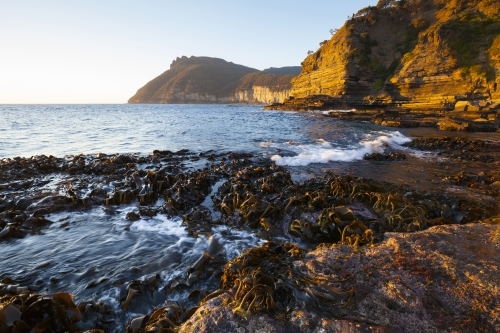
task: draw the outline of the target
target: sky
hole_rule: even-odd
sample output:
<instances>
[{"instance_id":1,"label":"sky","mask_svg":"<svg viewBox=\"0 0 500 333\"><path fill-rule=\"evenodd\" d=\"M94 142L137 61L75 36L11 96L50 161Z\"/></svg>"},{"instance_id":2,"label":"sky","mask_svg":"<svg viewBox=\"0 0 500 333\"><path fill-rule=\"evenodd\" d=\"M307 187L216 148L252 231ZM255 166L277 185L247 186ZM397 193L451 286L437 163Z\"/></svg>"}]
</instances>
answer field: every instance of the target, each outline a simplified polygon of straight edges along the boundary
<instances>
[{"instance_id":1,"label":"sky","mask_svg":"<svg viewBox=\"0 0 500 333\"><path fill-rule=\"evenodd\" d=\"M377 0L324 1L288 0L257 0L251 1L207 0L150 0L146 1L112 0L0 0L0 104L76 104L125 103L142 86L168 69L174 58L182 56L204 56L215 57L261 70L269 67L300 66L308 51L317 49L320 42L331 37L329 30L341 27L348 16L369 5L376 5Z\"/></svg>"}]
</instances>

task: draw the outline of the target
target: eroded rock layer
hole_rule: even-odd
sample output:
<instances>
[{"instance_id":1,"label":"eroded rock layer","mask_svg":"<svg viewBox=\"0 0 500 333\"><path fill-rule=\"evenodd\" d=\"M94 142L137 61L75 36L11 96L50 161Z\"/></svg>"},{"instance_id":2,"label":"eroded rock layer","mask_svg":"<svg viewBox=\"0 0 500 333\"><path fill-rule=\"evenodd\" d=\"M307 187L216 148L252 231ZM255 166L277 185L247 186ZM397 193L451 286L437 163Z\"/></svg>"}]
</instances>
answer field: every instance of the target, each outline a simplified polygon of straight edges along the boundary
<instances>
[{"instance_id":1,"label":"eroded rock layer","mask_svg":"<svg viewBox=\"0 0 500 333\"><path fill-rule=\"evenodd\" d=\"M500 96L498 72L500 68L500 8L496 1L478 0L471 1L457 0L448 1L438 0L422 0L392 1L380 0L376 6L366 7L350 17L340 29L333 31L332 39L321 42L318 50L312 53L303 61L301 74L293 80L291 96L282 107L289 109L310 109L344 105L358 107L402 106L412 110L453 110L457 101L499 100Z\"/></svg>"}]
</instances>

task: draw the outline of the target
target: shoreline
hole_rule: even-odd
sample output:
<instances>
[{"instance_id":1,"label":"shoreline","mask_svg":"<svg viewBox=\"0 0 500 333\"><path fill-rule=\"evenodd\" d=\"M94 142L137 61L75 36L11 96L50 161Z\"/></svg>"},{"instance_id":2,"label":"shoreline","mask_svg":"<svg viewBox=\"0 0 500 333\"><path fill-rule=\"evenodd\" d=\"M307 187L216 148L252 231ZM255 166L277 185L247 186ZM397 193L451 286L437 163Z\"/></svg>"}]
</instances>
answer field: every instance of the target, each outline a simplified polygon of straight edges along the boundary
<instances>
[{"instance_id":1,"label":"shoreline","mask_svg":"<svg viewBox=\"0 0 500 333\"><path fill-rule=\"evenodd\" d=\"M158 215L182 217L184 226L190 235L209 232L216 226L224 225L252 231L262 239L270 239L271 243L248 250L260 260L254 264L239 261L245 254L229 262L220 255L215 245L190 266L184 266L184 281L177 281L178 287L172 285L172 281L140 280L119 298L121 308L128 302L136 307L149 301L147 290L159 292L167 299L169 293L186 287L187 281L220 279L222 290L216 288L194 295L189 309L167 302L145 317L118 325L122 328L130 324L137 332L146 327L180 328L181 332L210 332L223 329L234 333L250 327L277 331L312 331L321 327L331 333L348 326L360 325L354 332L380 332L401 331L408 323L395 315L400 313L412 316L423 311L426 321L418 328L446 330L444 324L467 331L485 327L492 329L500 325L500 318L494 314L473 308L461 309L443 293L453 287L440 272L444 265L438 260L443 255L449 256L461 287L466 288L479 279L484 286L500 285L497 276L489 273L500 267L498 256L498 197L500 189L500 144L464 138L420 139L413 140L413 148L439 152L438 159L420 164L392 153L375 155L349 170L339 164L338 169L327 170L321 164L299 169L276 166L251 154L208 152L194 155L188 151L156 151L150 155L140 157L124 154L75 155L72 161L54 157L16 158L1 161L0 212L2 224L0 245L8 244L10 239L44 233L55 212L85 212L94 207L106 210L135 202L136 208L126 215L131 220ZM48 301L54 309L61 305L70 314L65 329L72 331L84 331L92 328L113 331L114 324L106 324L106 320L124 318L99 307L99 303L74 302L62 293ZM19 316L9 317L25 320L21 310L9 299L38 291L3 273L0 288L1 302ZM257 281L251 282L262 260L274 262L276 256L293 266L275 266ZM309 245L310 250L300 250L291 243L288 251L268 246L279 244L280 234ZM498 307L500 303L498 290L474 285L477 291L488 291L489 307ZM61 188L49 190L43 180L55 175L61 178ZM469 269L474 264L474 279L463 279L458 271ZM443 314L435 309L439 303L455 321L440 321ZM302 172L306 177L299 183L292 180L292 174ZM370 313L370 302L376 301L381 312ZM101 319L98 327L89 327L88 318ZM477 307L476 296L469 294L464 298ZM212 208L201 205L211 195ZM378 262L384 270L368 272ZM293 274L287 278L280 269L292 270ZM394 268L401 279L392 283ZM320 306L325 301L335 313ZM239 265L246 267L245 271L230 269ZM460 256L467 245L468 257ZM477 240L473 236L476 231L482 233ZM414 267L427 267L429 271L419 270ZM214 318L219 318L219 324L214 326ZM476 249L470 241L482 246ZM361 274L351 270L357 266ZM490 224L475 224L483 220ZM486 276L476 274L481 269ZM238 281L250 281L244 286ZM113 184L114 188L100 186Z\"/></svg>"},{"instance_id":2,"label":"shoreline","mask_svg":"<svg viewBox=\"0 0 500 333\"><path fill-rule=\"evenodd\" d=\"M482 106L470 106L466 104L453 110L441 107L437 108L419 108L413 110L409 108L398 106L393 107L387 106L347 105L326 104L310 105L298 107L293 105L281 104L274 104L265 106L264 110L299 111L318 111L329 112L325 115L339 120L352 121L367 121L378 125L395 128L437 128L442 131L471 132L500 132L500 104L495 102L484 102Z\"/></svg>"}]
</instances>

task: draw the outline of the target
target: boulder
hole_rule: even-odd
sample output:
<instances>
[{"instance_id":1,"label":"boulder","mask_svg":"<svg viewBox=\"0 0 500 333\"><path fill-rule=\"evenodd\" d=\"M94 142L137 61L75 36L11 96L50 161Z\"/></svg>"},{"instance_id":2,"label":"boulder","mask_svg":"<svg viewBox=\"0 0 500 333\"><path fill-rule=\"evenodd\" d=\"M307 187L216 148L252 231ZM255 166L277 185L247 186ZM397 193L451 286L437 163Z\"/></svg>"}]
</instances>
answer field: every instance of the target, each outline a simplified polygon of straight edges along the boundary
<instances>
[{"instance_id":1,"label":"boulder","mask_svg":"<svg viewBox=\"0 0 500 333\"><path fill-rule=\"evenodd\" d=\"M464 131L468 128L468 124L464 122L458 122L447 118L437 123L439 130L444 131Z\"/></svg>"}]
</instances>

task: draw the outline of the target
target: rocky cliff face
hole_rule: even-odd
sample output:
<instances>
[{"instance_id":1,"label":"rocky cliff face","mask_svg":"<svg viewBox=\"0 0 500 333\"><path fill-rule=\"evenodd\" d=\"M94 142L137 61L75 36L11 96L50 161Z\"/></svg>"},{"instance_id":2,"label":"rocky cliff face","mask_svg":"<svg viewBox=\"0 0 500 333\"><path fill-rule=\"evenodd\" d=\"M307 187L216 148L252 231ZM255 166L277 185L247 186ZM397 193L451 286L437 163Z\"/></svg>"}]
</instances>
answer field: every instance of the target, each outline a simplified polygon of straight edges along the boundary
<instances>
[{"instance_id":1,"label":"rocky cliff face","mask_svg":"<svg viewBox=\"0 0 500 333\"><path fill-rule=\"evenodd\" d=\"M296 76L293 74L283 74L284 70L279 74L275 74L280 72L280 69L273 68L258 72L248 74L242 78L231 97L231 101L236 102L261 103L268 104L277 103L281 103L290 96L291 88L291 80ZM283 68L292 71L297 69L292 67L293 68Z\"/></svg>"},{"instance_id":2,"label":"rocky cliff face","mask_svg":"<svg viewBox=\"0 0 500 333\"><path fill-rule=\"evenodd\" d=\"M291 79L298 73L297 67L273 68L262 71L240 65L234 64L221 59L205 57L184 57L175 59L168 70L139 89L135 95L129 99L128 103L262 103L266 104L283 102L290 95L291 87Z\"/></svg>"},{"instance_id":3,"label":"rocky cliff face","mask_svg":"<svg viewBox=\"0 0 500 333\"><path fill-rule=\"evenodd\" d=\"M290 95L291 87L283 90L274 91L270 88L266 86L253 86L247 90L237 90L234 94L227 102L242 103L249 103L266 104L283 103Z\"/></svg>"},{"instance_id":4,"label":"rocky cliff face","mask_svg":"<svg viewBox=\"0 0 500 333\"><path fill-rule=\"evenodd\" d=\"M323 106L344 104L352 106L402 106L412 109L452 109L457 101L472 100L500 99L500 91L497 87L500 82L500 7L497 1L485 0L466 1L462 0L414 0L398 1L380 0L377 6L364 8L354 15L327 41L322 42L320 48L303 61L301 74L292 81L292 97L284 103L290 108L319 108Z\"/></svg>"}]
</instances>

